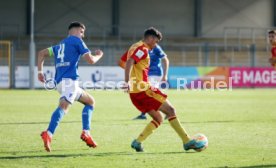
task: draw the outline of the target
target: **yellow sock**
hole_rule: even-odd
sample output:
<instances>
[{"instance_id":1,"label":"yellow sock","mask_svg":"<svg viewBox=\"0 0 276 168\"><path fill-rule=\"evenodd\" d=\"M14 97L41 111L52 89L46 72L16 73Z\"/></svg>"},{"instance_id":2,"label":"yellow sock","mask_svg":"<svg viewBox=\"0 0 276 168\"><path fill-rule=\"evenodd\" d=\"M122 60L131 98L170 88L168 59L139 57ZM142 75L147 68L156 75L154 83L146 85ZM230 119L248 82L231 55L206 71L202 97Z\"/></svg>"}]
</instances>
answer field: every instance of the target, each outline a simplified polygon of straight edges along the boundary
<instances>
[{"instance_id":1,"label":"yellow sock","mask_svg":"<svg viewBox=\"0 0 276 168\"><path fill-rule=\"evenodd\" d=\"M190 138L183 127L181 125L179 121L176 117L177 116L172 116L174 117L171 117L168 119L170 124L172 127L177 133L182 140L185 145L190 139Z\"/></svg>"},{"instance_id":2,"label":"yellow sock","mask_svg":"<svg viewBox=\"0 0 276 168\"><path fill-rule=\"evenodd\" d=\"M137 139L137 141L141 143L143 141L151 134L152 134L155 129L159 127L157 126L161 125L156 121L152 120L145 128L142 133L141 133Z\"/></svg>"}]
</instances>

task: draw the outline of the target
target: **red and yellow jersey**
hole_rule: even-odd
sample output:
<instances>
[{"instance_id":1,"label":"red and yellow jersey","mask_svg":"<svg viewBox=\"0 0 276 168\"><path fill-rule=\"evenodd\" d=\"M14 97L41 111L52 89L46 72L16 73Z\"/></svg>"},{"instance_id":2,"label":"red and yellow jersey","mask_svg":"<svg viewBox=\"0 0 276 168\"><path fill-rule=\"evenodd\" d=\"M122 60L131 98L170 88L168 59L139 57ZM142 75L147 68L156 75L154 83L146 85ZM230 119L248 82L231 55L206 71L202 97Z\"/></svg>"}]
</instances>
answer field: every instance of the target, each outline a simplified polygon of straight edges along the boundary
<instances>
[{"instance_id":1,"label":"red and yellow jersey","mask_svg":"<svg viewBox=\"0 0 276 168\"><path fill-rule=\"evenodd\" d=\"M272 58L276 58L276 45L274 45L273 47L272 45L271 54L272 54Z\"/></svg>"},{"instance_id":2,"label":"red and yellow jersey","mask_svg":"<svg viewBox=\"0 0 276 168\"><path fill-rule=\"evenodd\" d=\"M276 59L276 45L273 45L271 51L271 55L273 59ZM272 66L275 66L275 64L272 64Z\"/></svg>"},{"instance_id":3,"label":"red and yellow jersey","mask_svg":"<svg viewBox=\"0 0 276 168\"><path fill-rule=\"evenodd\" d=\"M129 58L133 58L135 61L130 73L130 93L138 93L146 90L150 88L150 84L148 80L148 73L150 62L150 58L148 53L149 47L148 45L141 41L139 41L131 46L127 52L127 54L122 56L123 59L121 60L128 60Z\"/></svg>"},{"instance_id":4,"label":"red and yellow jersey","mask_svg":"<svg viewBox=\"0 0 276 168\"><path fill-rule=\"evenodd\" d=\"M128 58L127 59L128 53L128 51L126 51L121 57L118 63L118 64L121 68L125 69L125 65Z\"/></svg>"}]
</instances>

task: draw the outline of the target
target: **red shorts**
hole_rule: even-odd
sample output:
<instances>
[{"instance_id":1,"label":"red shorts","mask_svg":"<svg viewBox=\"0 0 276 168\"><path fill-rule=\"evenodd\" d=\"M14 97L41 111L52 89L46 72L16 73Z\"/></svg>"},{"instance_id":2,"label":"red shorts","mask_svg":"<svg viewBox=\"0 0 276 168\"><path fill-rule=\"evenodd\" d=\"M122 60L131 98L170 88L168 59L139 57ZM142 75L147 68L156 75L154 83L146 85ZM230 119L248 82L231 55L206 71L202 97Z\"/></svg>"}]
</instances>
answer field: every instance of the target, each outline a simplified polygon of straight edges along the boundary
<instances>
[{"instance_id":1,"label":"red shorts","mask_svg":"<svg viewBox=\"0 0 276 168\"><path fill-rule=\"evenodd\" d=\"M166 101L167 95L161 92L159 89L155 88L151 88L147 90L142 92L136 93L130 93L130 97L132 102L139 111L145 113L150 111L153 110L157 111L164 102Z\"/></svg>"}]
</instances>

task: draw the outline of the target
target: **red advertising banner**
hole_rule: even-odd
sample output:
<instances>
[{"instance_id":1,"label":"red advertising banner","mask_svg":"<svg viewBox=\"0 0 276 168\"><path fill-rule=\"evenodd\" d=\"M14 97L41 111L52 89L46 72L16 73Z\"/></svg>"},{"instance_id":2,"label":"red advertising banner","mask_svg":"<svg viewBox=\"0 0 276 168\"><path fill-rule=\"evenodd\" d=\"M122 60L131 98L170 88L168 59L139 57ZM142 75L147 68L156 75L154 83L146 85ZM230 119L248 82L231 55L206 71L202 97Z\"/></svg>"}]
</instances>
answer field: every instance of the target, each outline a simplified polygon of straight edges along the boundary
<instances>
[{"instance_id":1,"label":"red advertising banner","mask_svg":"<svg viewBox=\"0 0 276 168\"><path fill-rule=\"evenodd\" d=\"M255 87L259 88L264 87L276 87L276 71L274 68L264 67L230 67L229 70L229 74L231 78L232 76L232 86L233 88L250 87Z\"/></svg>"}]
</instances>

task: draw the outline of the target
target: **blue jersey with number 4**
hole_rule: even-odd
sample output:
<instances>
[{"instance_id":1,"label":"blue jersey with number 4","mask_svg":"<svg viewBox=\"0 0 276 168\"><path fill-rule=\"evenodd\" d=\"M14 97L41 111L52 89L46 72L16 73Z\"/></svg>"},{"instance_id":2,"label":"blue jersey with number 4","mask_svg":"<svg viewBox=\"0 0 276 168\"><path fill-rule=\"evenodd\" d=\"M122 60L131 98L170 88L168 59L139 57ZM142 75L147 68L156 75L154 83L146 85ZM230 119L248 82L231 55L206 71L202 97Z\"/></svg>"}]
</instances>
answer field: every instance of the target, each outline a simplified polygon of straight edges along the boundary
<instances>
[{"instance_id":1,"label":"blue jersey with number 4","mask_svg":"<svg viewBox=\"0 0 276 168\"><path fill-rule=\"evenodd\" d=\"M150 65L148 75L151 76L162 76L163 74L163 69L161 63L161 59L165 57L166 55L165 53L159 45L156 45L156 47L149 51L150 59Z\"/></svg>"},{"instance_id":2,"label":"blue jersey with number 4","mask_svg":"<svg viewBox=\"0 0 276 168\"><path fill-rule=\"evenodd\" d=\"M86 53L89 53L90 51L87 47L85 43L79 38L75 36L68 36L68 37L61 41L58 45L48 48L51 57L53 55L55 59L55 67L56 71L55 76L55 80L58 84L63 78L69 78L73 80L77 80L79 77L78 68L78 64L80 57Z\"/></svg>"}]
</instances>

